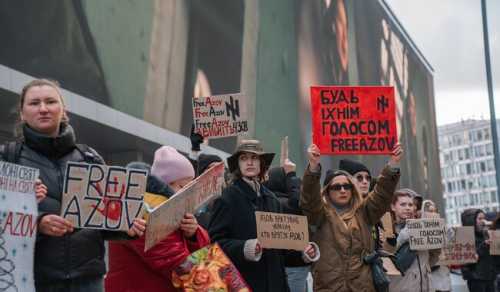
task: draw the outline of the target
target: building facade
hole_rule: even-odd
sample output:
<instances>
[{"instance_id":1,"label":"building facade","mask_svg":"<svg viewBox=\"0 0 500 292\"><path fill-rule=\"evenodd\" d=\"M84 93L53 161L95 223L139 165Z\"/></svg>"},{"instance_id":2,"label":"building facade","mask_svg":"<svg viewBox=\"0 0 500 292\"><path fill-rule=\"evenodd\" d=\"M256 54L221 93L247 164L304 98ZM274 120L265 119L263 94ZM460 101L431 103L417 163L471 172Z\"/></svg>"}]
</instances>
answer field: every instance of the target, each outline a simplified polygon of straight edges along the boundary
<instances>
[{"instance_id":1,"label":"building facade","mask_svg":"<svg viewBox=\"0 0 500 292\"><path fill-rule=\"evenodd\" d=\"M12 139L12 130L16 121L17 98L22 86L34 78L46 77L58 80L63 87L71 122L76 131L78 142L89 144L100 152L109 164L123 165L132 160L152 161L154 150L165 143L185 152L190 152L189 135L193 121L192 97L241 92L245 95L249 117L249 137L261 140L268 151L279 152L281 139L288 135L290 156L301 173L307 161L305 153L311 139L310 85L375 85L394 86L397 112L398 140L405 148L405 157L401 164L401 187L409 187L440 205L442 199L436 124L435 119L433 70L384 0L351 1L345 0L320 1L190 0L106 0L45 1L19 0L0 2L0 120L0 143ZM234 150L238 138L211 139L203 151L225 156ZM389 157L380 155L349 157L362 161L375 173L379 173ZM325 168L337 168L341 156L330 156L321 161Z\"/></svg>"},{"instance_id":2,"label":"building facade","mask_svg":"<svg viewBox=\"0 0 500 292\"><path fill-rule=\"evenodd\" d=\"M441 169L447 223L454 226L461 225L460 215L465 208L480 208L486 212L499 211L499 206L495 173L492 138L489 120L468 120L438 127Z\"/></svg>"}]
</instances>

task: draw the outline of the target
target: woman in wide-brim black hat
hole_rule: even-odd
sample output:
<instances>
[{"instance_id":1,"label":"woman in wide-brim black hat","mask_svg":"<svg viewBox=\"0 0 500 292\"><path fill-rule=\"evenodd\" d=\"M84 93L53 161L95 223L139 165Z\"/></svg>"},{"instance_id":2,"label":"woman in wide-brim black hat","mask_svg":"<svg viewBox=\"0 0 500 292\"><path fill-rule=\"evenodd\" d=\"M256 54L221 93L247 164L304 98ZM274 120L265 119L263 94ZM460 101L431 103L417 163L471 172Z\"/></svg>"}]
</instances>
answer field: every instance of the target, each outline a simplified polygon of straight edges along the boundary
<instances>
[{"instance_id":1,"label":"woman in wide-brim black hat","mask_svg":"<svg viewBox=\"0 0 500 292\"><path fill-rule=\"evenodd\" d=\"M266 292L280 292L289 291L284 266L284 257L289 255L287 251L272 249L262 249L257 239L255 211L275 212L277 213L281 211L280 203L274 194L261 184L266 172L273 160L274 153L268 153L264 151L260 142L256 140L242 140L236 149L235 153L227 159L229 169L234 179L223 192L222 196L216 200L209 228L210 237L213 241L218 242L224 251L228 255L253 291ZM319 259L319 251L310 245L306 249L305 258L308 262Z\"/></svg>"}]
</instances>

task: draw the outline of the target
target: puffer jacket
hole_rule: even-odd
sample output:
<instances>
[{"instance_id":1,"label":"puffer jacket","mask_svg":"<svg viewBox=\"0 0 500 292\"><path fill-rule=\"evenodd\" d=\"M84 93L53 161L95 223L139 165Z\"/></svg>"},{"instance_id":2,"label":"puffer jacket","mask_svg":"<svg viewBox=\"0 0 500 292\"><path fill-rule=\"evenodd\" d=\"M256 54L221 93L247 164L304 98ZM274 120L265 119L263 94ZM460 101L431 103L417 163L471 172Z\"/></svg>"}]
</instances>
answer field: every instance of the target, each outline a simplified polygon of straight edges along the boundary
<instances>
[{"instance_id":1,"label":"puffer jacket","mask_svg":"<svg viewBox=\"0 0 500 292\"><path fill-rule=\"evenodd\" d=\"M366 199L362 199L356 188L352 190L352 207L340 216L332 205L328 196L328 191L326 187L321 192L320 183L320 173L313 173L307 168L304 175L300 203L301 208L308 218L309 224L316 226L317 230L313 238L321 250L321 257L318 262L313 264L314 292L338 291L375 292L371 270L370 266L363 263L363 257L374 250L375 244L371 232L372 228L388 210L397 184L399 180L399 170L386 166L382 171L375 189L368 195ZM347 176L350 183L355 185L352 176Z\"/></svg>"},{"instance_id":2,"label":"puffer jacket","mask_svg":"<svg viewBox=\"0 0 500 292\"><path fill-rule=\"evenodd\" d=\"M109 247L109 270L105 280L105 290L108 292L138 292L142 291L147 292L160 292L177 291L173 286L171 279L172 271L188 257L193 252L209 244L210 242L207 231L199 227L193 239L186 239L181 231L177 230L169 235L163 240L146 252L144 251L145 243L145 235L135 240L110 242ZM144 201L151 208L155 208L166 200L173 192L165 183L153 176L148 176L147 191Z\"/></svg>"},{"instance_id":3,"label":"puffer jacket","mask_svg":"<svg viewBox=\"0 0 500 292\"><path fill-rule=\"evenodd\" d=\"M104 244L105 239L116 237L126 237L125 233L118 235L111 232L87 229L75 229L75 231L60 237L54 237L38 233L35 248L35 284L41 284L52 283L63 280L100 277L106 273L104 258L105 249ZM22 165L40 169L40 180L46 185L48 190L47 197L38 205L39 219L43 216L49 214L60 214L62 192L64 181L64 174L67 162L87 162L83 154L76 148L74 131L70 125L61 125L60 134L54 138L39 133L25 125L23 129L24 140L22 144L19 157L16 163ZM103 162L102 158L93 150L89 148L95 158L94 163ZM4 151L3 146L0 152Z\"/></svg>"},{"instance_id":4,"label":"puffer jacket","mask_svg":"<svg viewBox=\"0 0 500 292\"><path fill-rule=\"evenodd\" d=\"M476 218L482 211L479 209L466 209L461 216L462 226L474 226L475 234L476 253L478 254L479 258L477 263L465 265L462 268L462 276L464 280L474 280L491 281L496 278L495 263L494 258L490 254L490 246L485 242L486 238L486 230L478 230L476 224Z\"/></svg>"}]
</instances>

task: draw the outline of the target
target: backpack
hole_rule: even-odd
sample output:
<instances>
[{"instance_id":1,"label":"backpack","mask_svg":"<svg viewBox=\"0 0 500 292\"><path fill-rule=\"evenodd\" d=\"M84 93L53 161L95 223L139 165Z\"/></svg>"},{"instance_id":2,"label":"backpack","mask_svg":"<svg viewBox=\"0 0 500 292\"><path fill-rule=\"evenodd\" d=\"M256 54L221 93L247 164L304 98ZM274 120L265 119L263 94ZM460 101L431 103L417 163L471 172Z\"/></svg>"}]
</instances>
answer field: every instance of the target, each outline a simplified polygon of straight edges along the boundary
<instances>
[{"instance_id":1,"label":"backpack","mask_svg":"<svg viewBox=\"0 0 500 292\"><path fill-rule=\"evenodd\" d=\"M14 163L18 163L19 159L21 155L22 146L22 142L18 141L9 141L11 142L6 142L0 150L2 159L7 162ZM80 153L82 155L85 162L91 164L105 164L103 158L93 149L89 146L85 144L75 144L76 148Z\"/></svg>"}]
</instances>

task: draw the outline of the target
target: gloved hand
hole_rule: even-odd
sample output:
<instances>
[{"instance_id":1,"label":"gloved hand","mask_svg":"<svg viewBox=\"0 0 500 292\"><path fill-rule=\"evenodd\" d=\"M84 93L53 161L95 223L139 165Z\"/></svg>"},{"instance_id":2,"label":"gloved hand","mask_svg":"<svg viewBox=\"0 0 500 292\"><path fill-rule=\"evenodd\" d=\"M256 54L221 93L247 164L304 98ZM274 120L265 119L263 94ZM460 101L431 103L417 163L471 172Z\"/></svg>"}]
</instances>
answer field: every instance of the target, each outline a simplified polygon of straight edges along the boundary
<instances>
[{"instance_id":1,"label":"gloved hand","mask_svg":"<svg viewBox=\"0 0 500 292\"><path fill-rule=\"evenodd\" d=\"M191 149L193 151L201 151L200 145L203 143L203 136L196 132L195 131L195 127L196 126L192 125L191 134L190 133Z\"/></svg>"}]
</instances>

